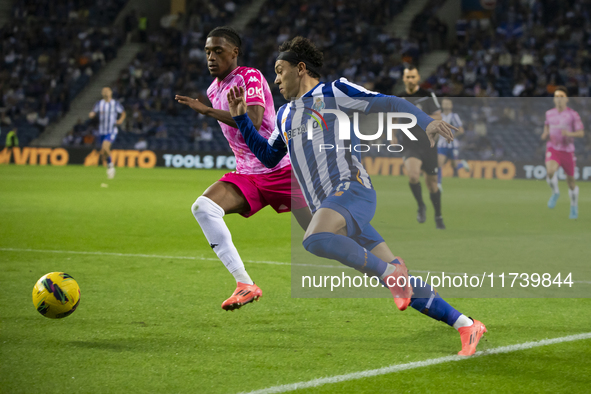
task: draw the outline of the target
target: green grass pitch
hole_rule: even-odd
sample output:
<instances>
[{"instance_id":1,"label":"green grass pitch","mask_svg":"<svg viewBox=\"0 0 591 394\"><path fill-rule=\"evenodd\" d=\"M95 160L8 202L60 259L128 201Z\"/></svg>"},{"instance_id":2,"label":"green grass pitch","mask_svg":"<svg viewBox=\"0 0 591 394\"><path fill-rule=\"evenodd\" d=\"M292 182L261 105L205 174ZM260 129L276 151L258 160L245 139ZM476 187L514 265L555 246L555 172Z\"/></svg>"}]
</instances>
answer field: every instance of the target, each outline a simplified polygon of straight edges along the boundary
<instances>
[{"instance_id":1,"label":"green grass pitch","mask_svg":"<svg viewBox=\"0 0 591 394\"><path fill-rule=\"evenodd\" d=\"M136 393L235 393L453 355L461 349L458 332L413 310L398 313L391 299L291 299L290 265L256 263L256 261L290 262L290 216L266 209L248 220L234 214L225 217L236 245L246 263L249 273L265 293L260 301L232 313L221 311L220 304L234 289L234 281L210 249L189 209L192 203L222 172L210 170L118 169L117 178L107 181L104 169L77 167L24 167L2 165L0 169L0 393ZM564 182L560 182L563 195L554 211L546 208L549 190L544 182L444 179L443 209L448 231L436 232L430 210L426 225L416 224L414 203L405 178L375 177L374 182L381 205L374 223L397 255L402 255L412 269L431 269L458 261L478 260L483 267L511 267L512 261L559 265L566 261L588 265L591 248L591 183L580 183L580 220L568 221L568 196ZM587 339L448 363L295 391L299 393L377 393L478 391L483 392L588 392L591 382L591 339ZM459 310L484 322L489 331L479 345L479 350L591 332L591 300L583 298L571 299L462 298L448 300ZM51 271L66 271L77 280L82 290L79 310L63 320L49 320L38 314L31 301L32 287L40 276Z\"/></svg>"}]
</instances>

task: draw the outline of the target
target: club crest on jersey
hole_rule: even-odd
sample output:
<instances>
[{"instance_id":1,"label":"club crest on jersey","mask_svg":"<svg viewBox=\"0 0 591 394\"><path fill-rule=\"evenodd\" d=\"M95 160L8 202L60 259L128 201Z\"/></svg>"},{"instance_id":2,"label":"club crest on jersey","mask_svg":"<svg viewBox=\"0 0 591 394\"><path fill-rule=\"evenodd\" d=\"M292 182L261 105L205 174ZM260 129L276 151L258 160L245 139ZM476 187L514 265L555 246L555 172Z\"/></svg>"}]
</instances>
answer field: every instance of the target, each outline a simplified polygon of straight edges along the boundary
<instances>
[{"instance_id":1,"label":"club crest on jersey","mask_svg":"<svg viewBox=\"0 0 591 394\"><path fill-rule=\"evenodd\" d=\"M312 107L313 110L317 111L321 111L325 108L325 104L322 100L321 98L316 98L316 100L313 106Z\"/></svg>"}]
</instances>

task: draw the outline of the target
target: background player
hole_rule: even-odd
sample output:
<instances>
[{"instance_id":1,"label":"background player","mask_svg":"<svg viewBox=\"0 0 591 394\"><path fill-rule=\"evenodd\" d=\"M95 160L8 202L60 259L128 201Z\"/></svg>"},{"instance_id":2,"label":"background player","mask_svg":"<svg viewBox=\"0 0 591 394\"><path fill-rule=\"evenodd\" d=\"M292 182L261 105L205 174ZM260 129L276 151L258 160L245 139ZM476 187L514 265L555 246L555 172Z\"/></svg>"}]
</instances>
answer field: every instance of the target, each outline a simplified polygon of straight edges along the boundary
<instances>
[{"instance_id":1,"label":"background player","mask_svg":"<svg viewBox=\"0 0 591 394\"><path fill-rule=\"evenodd\" d=\"M437 143L438 161L439 168L437 173L438 185L439 190L442 191L441 182L442 184L442 175L441 170L449 158L451 161L452 167L455 171L463 168L469 171L469 165L464 159L458 162L459 142L455 139L449 143L445 139L439 138ZM443 98L441 102L442 112L441 116L444 121L451 125L455 126L458 130L454 135L454 138L464 133L464 130L462 122L458 114L452 112L453 106L451 99L447 98Z\"/></svg>"},{"instance_id":2,"label":"background player","mask_svg":"<svg viewBox=\"0 0 591 394\"><path fill-rule=\"evenodd\" d=\"M423 224L426 220L426 206L423 200L420 179L421 172L425 172L425 181L435 212L436 229L445 229L441 211L441 193L437 184L438 164L437 147L431 145L429 140L418 125L409 130L417 137L418 141L412 141L403 133L402 142L405 168L409 178L409 185L413 195L418 204L417 221ZM413 66L406 66L403 73L403 81L405 85L405 91L398 95L405 98L434 119L441 120L441 108L434 94L419 87L420 77L418 70Z\"/></svg>"},{"instance_id":3,"label":"background player","mask_svg":"<svg viewBox=\"0 0 591 394\"><path fill-rule=\"evenodd\" d=\"M274 104L268 83L260 71L254 68L244 67L237 64L240 53L241 39L235 31L228 27L217 27L208 34L205 47L210 74L215 78L208 89L207 94L213 108L205 105L198 100L183 96L176 96L177 101L202 114L216 118L236 157L236 171L225 175L206 190L192 205L192 211L211 247L235 279L238 285L232 296L222 303L222 309L233 310L262 296L262 291L252 280L246 271L242 260L234 244L229 230L223 219L224 214L237 213L248 218L269 204L279 213L295 210L294 215L305 229L311 216L299 187L292 191L291 164L286 156L271 168L266 168L249 149L228 110L227 91L233 86L241 86L246 92L247 111L256 129L267 139L273 131L275 115Z\"/></svg>"},{"instance_id":4,"label":"background player","mask_svg":"<svg viewBox=\"0 0 591 394\"><path fill-rule=\"evenodd\" d=\"M554 96L554 100L555 108L547 111L544 129L541 139L547 140L545 161L547 172L547 182L553 193L548 202L548 208L554 208L560 195L558 185L557 169L562 167L567 176L567 182L569 189L570 203L570 212L569 219L578 219L578 199L579 189L575 182L574 176L576 160L574 153L575 151L574 138L579 138L584 137L584 127L578 112L566 106L569 100L566 87L562 86L558 86L555 91Z\"/></svg>"},{"instance_id":5,"label":"background player","mask_svg":"<svg viewBox=\"0 0 591 394\"><path fill-rule=\"evenodd\" d=\"M94 119L98 113L99 121L99 130L101 145L100 155L107 163L107 175L110 180L115 177L115 170L111 155L111 146L115 139L118 132L117 126L122 124L126 117L126 113L123 106L117 101L112 99L112 90L108 87L104 87L101 92L103 99L96 103L93 109L89 114L89 118Z\"/></svg>"},{"instance_id":6,"label":"background player","mask_svg":"<svg viewBox=\"0 0 591 394\"><path fill-rule=\"evenodd\" d=\"M304 236L303 244L306 249L317 256L336 260L348 266L382 279L393 294L397 307L404 311L408 305L435 319L443 321L459 330L462 340L460 355L472 355L480 338L486 330L484 325L463 315L448 304L430 286L415 278L413 288L396 286L389 280L408 276L404 261L393 255L382 238L370 224L376 209L376 195L369 177L360 160L360 154L343 149L329 153L315 149L328 140L337 142L334 119L329 120L329 126L314 133L314 138L309 139L309 131L304 128L311 115L305 115L306 102L322 101L327 109L349 110L379 112L409 112L417 116L417 121L434 145L433 137L438 133L449 139L454 138L449 125L442 121L435 121L405 100L369 91L342 78L331 83L320 83L318 69L323 65L323 55L307 39L297 37L281 45L275 68L277 75L275 82L284 98L293 100L279 109L273 134L267 140L258 134L247 114L244 87L234 87L228 94L230 110L249 147L266 166L273 167L287 154L291 156L294 173L306 197L308 205L314 214ZM351 136L351 146L359 142L358 136Z\"/></svg>"}]
</instances>

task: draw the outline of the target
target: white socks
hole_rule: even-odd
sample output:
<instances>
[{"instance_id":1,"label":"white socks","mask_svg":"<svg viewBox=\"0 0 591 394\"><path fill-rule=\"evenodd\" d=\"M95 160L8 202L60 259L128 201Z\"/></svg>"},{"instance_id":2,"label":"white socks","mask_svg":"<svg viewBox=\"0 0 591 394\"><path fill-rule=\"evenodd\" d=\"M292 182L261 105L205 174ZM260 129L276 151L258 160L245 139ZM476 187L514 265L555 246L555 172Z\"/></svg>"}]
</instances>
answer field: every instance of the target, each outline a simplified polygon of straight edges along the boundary
<instances>
[{"instance_id":1,"label":"white socks","mask_svg":"<svg viewBox=\"0 0 591 394\"><path fill-rule=\"evenodd\" d=\"M237 282L239 282L247 284L253 284L253 282L246 271L245 268L241 268L231 273L234 275L234 276Z\"/></svg>"},{"instance_id":2,"label":"white socks","mask_svg":"<svg viewBox=\"0 0 591 394\"><path fill-rule=\"evenodd\" d=\"M474 323L473 320L466 316L462 314L453 325L453 328L457 330L459 330L459 328L470 326Z\"/></svg>"},{"instance_id":3,"label":"white socks","mask_svg":"<svg viewBox=\"0 0 591 394\"><path fill-rule=\"evenodd\" d=\"M571 205L571 207L577 207L578 205L578 203L579 187L577 186L576 185L574 190L569 189L569 194Z\"/></svg>"},{"instance_id":4,"label":"white socks","mask_svg":"<svg viewBox=\"0 0 591 394\"><path fill-rule=\"evenodd\" d=\"M193 213L211 247L228 270L235 278L237 282L241 282L247 284L253 284L253 282L245 270L244 265L235 247L232 242L232 238L229 230L223 219L225 213L223 209L209 198L200 195L191 208Z\"/></svg>"},{"instance_id":5,"label":"white socks","mask_svg":"<svg viewBox=\"0 0 591 394\"><path fill-rule=\"evenodd\" d=\"M547 182L554 194L559 194L558 181L557 172L555 172L552 178L549 178L547 175L546 178Z\"/></svg>"}]
</instances>

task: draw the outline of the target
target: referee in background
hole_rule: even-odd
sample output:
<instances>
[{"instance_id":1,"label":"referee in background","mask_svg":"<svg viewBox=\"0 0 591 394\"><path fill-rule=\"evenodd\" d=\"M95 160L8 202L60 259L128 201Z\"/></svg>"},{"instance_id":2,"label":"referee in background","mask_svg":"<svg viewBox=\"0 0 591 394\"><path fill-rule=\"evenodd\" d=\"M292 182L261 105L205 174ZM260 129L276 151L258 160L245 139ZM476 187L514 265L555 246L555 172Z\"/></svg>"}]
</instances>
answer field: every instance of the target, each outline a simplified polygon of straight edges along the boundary
<instances>
[{"instance_id":1,"label":"referee in background","mask_svg":"<svg viewBox=\"0 0 591 394\"><path fill-rule=\"evenodd\" d=\"M420 179L421 172L425 172L425 181L435 213L436 229L445 229L441 211L441 193L437 185L438 165L438 159L437 144L432 148L426 134L420 127L416 126L409 130L418 140L412 141L403 132L401 142L403 147L404 165L409 178L409 185L413 195L418 204L417 221L423 224L426 220L426 206L423 200ZM406 99L436 120L442 120L441 108L435 94L419 87L420 77L417 67L409 65L404 68L403 79L406 91L397 95Z\"/></svg>"}]
</instances>

